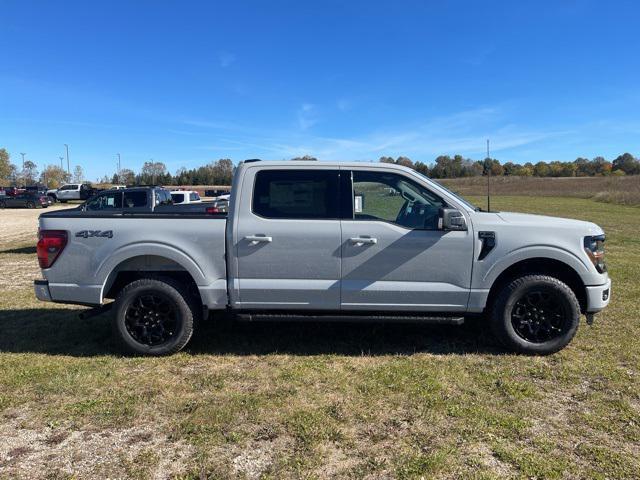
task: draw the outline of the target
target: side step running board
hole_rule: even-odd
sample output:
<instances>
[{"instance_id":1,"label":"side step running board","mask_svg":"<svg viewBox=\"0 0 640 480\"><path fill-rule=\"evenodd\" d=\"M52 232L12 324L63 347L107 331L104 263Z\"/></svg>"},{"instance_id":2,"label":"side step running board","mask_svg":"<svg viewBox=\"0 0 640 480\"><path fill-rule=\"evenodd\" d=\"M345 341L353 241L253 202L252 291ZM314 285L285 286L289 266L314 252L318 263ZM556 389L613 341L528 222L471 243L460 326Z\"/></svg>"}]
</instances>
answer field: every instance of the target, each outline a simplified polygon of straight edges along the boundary
<instances>
[{"instance_id":1,"label":"side step running board","mask_svg":"<svg viewBox=\"0 0 640 480\"><path fill-rule=\"evenodd\" d=\"M276 314L252 313L240 313L236 315L237 320L247 322L271 321L314 322L413 322L435 324L462 325L464 322L464 317L460 316L447 316L409 315L351 314L292 314L288 313Z\"/></svg>"}]
</instances>

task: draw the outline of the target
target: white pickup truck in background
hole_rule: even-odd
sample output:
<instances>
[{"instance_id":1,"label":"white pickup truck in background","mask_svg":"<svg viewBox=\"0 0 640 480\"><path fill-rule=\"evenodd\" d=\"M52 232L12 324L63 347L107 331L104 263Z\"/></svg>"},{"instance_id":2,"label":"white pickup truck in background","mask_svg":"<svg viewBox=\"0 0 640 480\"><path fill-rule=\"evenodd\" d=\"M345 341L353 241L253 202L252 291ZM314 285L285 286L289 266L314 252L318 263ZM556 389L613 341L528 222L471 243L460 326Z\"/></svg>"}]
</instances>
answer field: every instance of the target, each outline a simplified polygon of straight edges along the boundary
<instances>
[{"instance_id":1,"label":"white pickup truck in background","mask_svg":"<svg viewBox=\"0 0 640 480\"><path fill-rule=\"evenodd\" d=\"M581 312L589 319L609 303L611 286L604 261L604 231L592 222L506 212L485 212L413 170L392 164L246 161L235 170L228 216L211 212L172 212L170 207L145 211L130 207L127 190L101 193L115 198L94 201L92 209L45 213L40 216L40 238L37 249L44 280L35 281L35 293L40 300L96 306L93 313L114 307L114 327L119 341L131 352L155 355L170 354L183 348L192 336L194 319L227 311L242 320L290 319L415 321L460 324L466 316L482 316L507 348L528 354L552 354L568 344L577 330Z\"/></svg>"},{"instance_id":2,"label":"white pickup truck in background","mask_svg":"<svg viewBox=\"0 0 640 480\"><path fill-rule=\"evenodd\" d=\"M174 190L170 192L174 204L181 204L198 203L202 202L198 192L189 190Z\"/></svg>"}]
</instances>

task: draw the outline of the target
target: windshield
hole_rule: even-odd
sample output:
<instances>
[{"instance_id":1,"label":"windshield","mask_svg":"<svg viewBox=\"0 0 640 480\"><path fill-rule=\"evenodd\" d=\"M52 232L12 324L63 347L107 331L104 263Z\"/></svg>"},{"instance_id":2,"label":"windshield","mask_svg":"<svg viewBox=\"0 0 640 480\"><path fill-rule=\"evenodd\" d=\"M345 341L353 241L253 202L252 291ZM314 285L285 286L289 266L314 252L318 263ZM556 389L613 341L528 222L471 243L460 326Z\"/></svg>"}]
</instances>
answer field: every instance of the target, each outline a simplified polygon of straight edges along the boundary
<instances>
[{"instance_id":1,"label":"windshield","mask_svg":"<svg viewBox=\"0 0 640 480\"><path fill-rule=\"evenodd\" d=\"M459 195L455 193L446 187L442 184L433 180L421 173L416 171L415 173L431 182L437 183L437 185L459 201L471 209L476 211L480 211L481 209Z\"/></svg>"}]
</instances>

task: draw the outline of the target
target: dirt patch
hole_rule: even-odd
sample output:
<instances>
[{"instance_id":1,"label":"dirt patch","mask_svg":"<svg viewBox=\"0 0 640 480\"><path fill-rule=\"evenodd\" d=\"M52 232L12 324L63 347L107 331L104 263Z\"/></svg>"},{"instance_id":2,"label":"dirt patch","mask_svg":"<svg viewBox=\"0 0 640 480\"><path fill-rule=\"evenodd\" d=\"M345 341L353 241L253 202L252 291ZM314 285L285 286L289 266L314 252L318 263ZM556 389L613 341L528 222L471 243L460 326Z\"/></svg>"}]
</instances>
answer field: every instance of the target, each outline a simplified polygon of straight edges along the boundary
<instances>
[{"instance_id":1,"label":"dirt patch","mask_svg":"<svg viewBox=\"0 0 640 480\"><path fill-rule=\"evenodd\" d=\"M5 250L5 247L15 245L24 242L32 241L35 246L37 240L38 220L39 215L46 212L54 210L58 210L75 207L77 205L67 206L52 206L46 209L8 209L0 210L0 224L3 226L0 229L0 250Z\"/></svg>"},{"instance_id":2,"label":"dirt patch","mask_svg":"<svg viewBox=\"0 0 640 480\"><path fill-rule=\"evenodd\" d=\"M193 454L191 447L182 442L171 441L162 429L149 426L94 431L78 430L68 427L24 428L31 424L26 413L13 411L11 415L5 415L0 426L0 477L37 479L63 475L75 478L128 478L140 476L155 479L171 478L182 473L190 465Z\"/></svg>"}]
</instances>

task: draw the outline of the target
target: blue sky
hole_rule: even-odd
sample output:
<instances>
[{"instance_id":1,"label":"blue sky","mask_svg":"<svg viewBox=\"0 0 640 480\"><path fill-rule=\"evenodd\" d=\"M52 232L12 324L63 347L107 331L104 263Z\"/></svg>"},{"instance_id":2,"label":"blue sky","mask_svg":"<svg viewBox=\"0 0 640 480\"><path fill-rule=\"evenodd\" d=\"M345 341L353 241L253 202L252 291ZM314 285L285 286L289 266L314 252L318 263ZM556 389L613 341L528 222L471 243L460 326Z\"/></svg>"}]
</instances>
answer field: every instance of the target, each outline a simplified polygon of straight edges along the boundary
<instances>
[{"instance_id":1,"label":"blue sky","mask_svg":"<svg viewBox=\"0 0 640 480\"><path fill-rule=\"evenodd\" d=\"M1 0L0 73L0 142L18 163L21 151L40 166L57 162L69 143L72 166L81 163L90 179L115 172L116 153L121 153L123 167L138 169L148 159L165 162L172 172L227 157L237 161L247 158L281 159L309 153L325 160L376 160L383 155L404 155L430 163L437 155L459 153L472 158L483 158L486 138L491 138L494 156L503 161L573 160L578 156L612 158L625 151L640 155L640 2L590 1L513 2L399 1L381 2L283 1L190 2L182 1L37 2L25 0Z\"/></svg>"}]
</instances>

